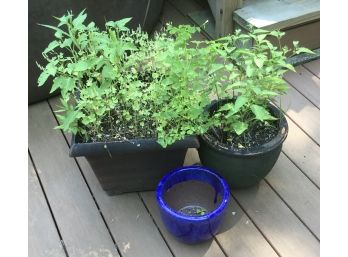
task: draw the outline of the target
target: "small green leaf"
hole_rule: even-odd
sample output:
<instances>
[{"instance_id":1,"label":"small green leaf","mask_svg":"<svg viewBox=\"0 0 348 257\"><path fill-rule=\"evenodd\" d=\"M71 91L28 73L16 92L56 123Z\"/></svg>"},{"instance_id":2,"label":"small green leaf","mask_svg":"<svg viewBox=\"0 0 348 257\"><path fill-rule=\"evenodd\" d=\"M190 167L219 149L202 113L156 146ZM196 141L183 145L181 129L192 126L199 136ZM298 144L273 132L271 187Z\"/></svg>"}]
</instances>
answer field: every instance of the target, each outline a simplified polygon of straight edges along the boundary
<instances>
[{"instance_id":1,"label":"small green leaf","mask_svg":"<svg viewBox=\"0 0 348 257\"><path fill-rule=\"evenodd\" d=\"M85 12L85 8L84 10L82 10L78 16L72 21L74 22L72 22L75 27L80 27L83 23L85 20L87 16L88 15L83 12Z\"/></svg>"},{"instance_id":2,"label":"small green leaf","mask_svg":"<svg viewBox=\"0 0 348 257\"><path fill-rule=\"evenodd\" d=\"M52 41L44 51L43 53L45 54L53 50L57 47L59 46L59 42L55 40L53 41Z\"/></svg>"},{"instance_id":3,"label":"small green leaf","mask_svg":"<svg viewBox=\"0 0 348 257\"><path fill-rule=\"evenodd\" d=\"M314 52L307 48L301 47L297 49L296 50L296 54L306 53L311 54L316 54Z\"/></svg>"},{"instance_id":4,"label":"small green leaf","mask_svg":"<svg viewBox=\"0 0 348 257\"><path fill-rule=\"evenodd\" d=\"M212 64L211 68L208 74L211 74L223 68L225 66L222 64Z\"/></svg>"},{"instance_id":5,"label":"small green leaf","mask_svg":"<svg viewBox=\"0 0 348 257\"><path fill-rule=\"evenodd\" d=\"M107 79L112 79L112 80L116 78L116 74L114 70L113 71L113 66L109 65L105 65L103 68L102 72L102 76Z\"/></svg>"},{"instance_id":6,"label":"small green leaf","mask_svg":"<svg viewBox=\"0 0 348 257\"><path fill-rule=\"evenodd\" d=\"M74 79L70 77L60 76L61 77L57 77L53 80L53 84L50 93L54 92L55 91L59 88L62 89L62 94L64 95L68 92L72 91L75 87L75 79Z\"/></svg>"},{"instance_id":7,"label":"small green leaf","mask_svg":"<svg viewBox=\"0 0 348 257\"><path fill-rule=\"evenodd\" d=\"M74 71L78 72L87 70L89 65L88 66L88 62L81 60L79 61L73 65L74 69Z\"/></svg>"},{"instance_id":8,"label":"small green leaf","mask_svg":"<svg viewBox=\"0 0 348 257\"><path fill-rule=\"evenodd\" d=\"M264 107L257 105L253 105L252 104L251 109L254 114L256 119L261 121L270 120L276 120L276 118L271 115Z\"/></svg>"},{"instance_id":9,"label":"small green leaf","mask_svg":"<svg viewBox=\"0 0 348 257\"><path fill-rule=\"evenodd\" d=\"M264 59L258 58L256 57L255 56L254 61L257 66L257 67L262 68L264 63Z\"/></svg>"},{"instance_id":10,"label":"small green leaf","mask_svg":"<svg viewBox=\"0 0 348 257\"><path fill-rule=\"evenodd\" d=\"M50 74L47 73L47 71L43 71L40 75L38 79L38 86L41 87L46 82L50 75Z\"/></svg>"},{"instance_id":11,"label":"small green leaf","mask_svg":"<svg viewBox=\"0 0 348 257\"><path fill-rule=\"evenodd\" d=\"M247 65L246 68L246 73L247 77L251 77L254 73L254 70L251 65Z\"/></svg>"},{"instance_id":12,"label":"small green leaf","mask_svg":"<svg viewBox=\"0 0 348 257\"><path fill-rule=\"evenodd\" d=\"M228 104L224 104L221 108L220 106L219 111L229 111L233 109L234 109L234 105L231 103L226 103Z\"/></svg>"},{"instance_id":13,"label":"small green leaf","mask_svg":"<svg viewBox=\"0 0 348 257\"><path fill-rule=\"evenodd\" d=\"M241 135L244 131L248 129L248 124L244 122L238 121L237 121L233 123L232 126L237 135Z\"/></svg>"},{"instance_id":14,"label":"small green leaf","mask_svg":"<svg viewBox=\"0 0 348 257\"><path fill-rule=\"evenodd\" d=\"M68 38L67 39L66 38L60 46L61 48L70 47L72 43L72 39Z\"/></svg>"},{"instance_id":15,"label":"small green leaf","mask_svg":"<svg viewBox=\"0 0 348 257\"><path fill-rule=\"evenodd\" d=\"M62 30L60 28L49 25L41 24L37 24L44 27L49 28L58 32L58 31L62 34L67 36L70 37L70 35Z\"/></svg>"},{"instance_id":16,"label":"small green leaf","mask_svg":"<svg viewBox=\"0 0 348 257\"><path fill-rule=\"evenodd\" d=\"M242 106L243 107L248 101L248 98L242 95L240 97L239 95L235 102L235 111L238 112Z\"/></svg>"},{"instance_id":17,"label":"small green leaf","mask_svg":"<svg viewBox=\"0 0 348 257\"><path fill-rule=\"evenodd\" d=\"M267 34L261 34L257 36L257 40L260 41L264 40L266 38Z\"/></svg>"}]
</instances>

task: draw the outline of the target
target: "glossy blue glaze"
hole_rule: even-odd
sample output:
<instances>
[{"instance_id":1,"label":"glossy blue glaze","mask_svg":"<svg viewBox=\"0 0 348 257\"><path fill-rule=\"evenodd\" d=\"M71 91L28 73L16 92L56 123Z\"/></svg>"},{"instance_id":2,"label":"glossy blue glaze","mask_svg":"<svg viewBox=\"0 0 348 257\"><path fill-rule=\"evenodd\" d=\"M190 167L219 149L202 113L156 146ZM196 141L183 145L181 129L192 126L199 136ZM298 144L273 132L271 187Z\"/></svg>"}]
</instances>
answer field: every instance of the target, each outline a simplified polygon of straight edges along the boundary
<instances>
[{"instance_id":1,"label":"glossy blue glaze","mask_svg":"<svg viewBox=\"0 0 348 257\"><path fill-rule=\"evenodd\" d=\"M168 231L170 231L175 237L184 242L191 244L201 242L209 239L218 232L219 226L224 215L224 211L227 205L229 198L229 188L226 182L217 174L213 171L205 167L199 166L189 166L173 170L165 176L163 178L159 183L157 189L157 200L160 210L162 219ZM167 191L176 184L191 180L195 180L207 183L213 187L218 195L219 193L221 197L221 202L213 211L201 216L190 216L182 214L170 208L164 199L164 196Z\"/></svg>"}]
</instances>

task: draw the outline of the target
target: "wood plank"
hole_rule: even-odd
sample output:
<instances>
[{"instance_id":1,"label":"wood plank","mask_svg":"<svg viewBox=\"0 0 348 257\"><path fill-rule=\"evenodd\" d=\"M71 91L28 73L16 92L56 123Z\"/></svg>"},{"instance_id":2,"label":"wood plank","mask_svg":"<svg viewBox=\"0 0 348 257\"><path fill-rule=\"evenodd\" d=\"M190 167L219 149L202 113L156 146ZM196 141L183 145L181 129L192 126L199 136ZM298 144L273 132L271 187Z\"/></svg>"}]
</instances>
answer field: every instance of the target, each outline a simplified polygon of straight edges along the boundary
<instances>
[{"instance_id":1,"label":"wood plank","mask_svg":"<svg viewBox=\"0 0 348 257\"><path fill-rule=\"evenodd\" d=\"M233 15L234 11L242 5L241 1L239 0L208 0L210 7L215 18L215 34L217 37L221 37L229 34L233 32Z\"/></svg>"},{"instance_id":2,"label":"wood plank","mask_svg":"<svg viewBox=\"0 0 348 257\"><path fill-rule=\"evenodd\" d=\"M151 214L155 220L162 234L165 238L175 256L186 257L202 257L200 256L209 257L226 257L214 239L203 243L193 245L189 245L182 243L172 236L167 230L161 220L160 214L155 197L155 192L141 192L140 194L144 201Z\"/></svg>"},{"instance_id":3,"label":"wood plank","mask_svg":"<svg viewBox=\"0 0 348 257\"><path fill-rule=\"evenodd\" d=\"M28 157L28 251L29 257L61 257L66 256L63 249L59 236L52 217L34 168L30 157Z\"/></svg>"},{"instance_id":4,"label":"wood plank","mask_svg":"<svg viewBox=\"0 0 348 257\"><path fill-rule=\"evenodd\" d=\"M291 119L287 119L289 127L288 137L283 144L283 151L302 171L305 174L320 188L320 150L319 146L302 131Z\"/></svg>"},{"instance_id":5,"label":"wood plank","mask_svg":"<svg viewBox=\"0 0 348 257\"><path fill-rule=\"evenodd\" d=\"M280 101L277 97L276 101L277 105L281 107L292 120L297 124L316 142L320 145L320 114L319 109L315 106L307 99L289 84L289 89L286 95L282 96Z\"/></svg>"},{"instance_id":6,"label":"wood plank","mask_svg":"<svg viewBox=\"0 0 348 257\"><path fill-rule=\"evenodd\" d=\"M317 107L320 109L320 80L313 74L301 65L296 67L296 72L288 72L284 75L284 79L288 82L302 94L308 99Z\"/></svg>"},{"instance_id":7,"label":"wood plank","mask_svg":"<svg viewBox=\"0 0 348 257\"><path fill-rule=\"evenodd\" d=\"M261 181L259 185L252 188L234 191L233 194L236 198L243 208L263 233L277 250L282 257L304 257L319 256L319 243L315 237L311 233L285 204L264 181Z\"/></svg>"},{"instance_id":8,"label":"wood plank","mask_svg":"<svg viewBox=\"0 0 348 257\"><path fill-rule=\"evenodd\" d=\"M265 179L271 186L275 190L297 215L308 228L315 234L317 238L320 238L320 190L310 181L303 174L284 154L280 154L280 157L272 170Z\"/></svg>"},{"instance_id":9,"label":"wood plank","mask_svg":"<svg viewBox=\"0 0 348 257\"><path fill-rule=\"evenodd\" d=\"M164 4L162 16L161 20L162 24L166 24L166 23L170 22L174 25L178 25L185 24L193 25L190 19L189 19L177 10L170 2L166 1L165 0ZM200 33L196 33L192 35L192 40L205 40L205 37Z\"/></svg>"},{"instance_id":10,"label":"wood plank","mask_svg":"<svg viewBox=\"0 0 348 257\"><path fill-rule=\"evenodd\" d=\"M76 159L87 181L108 226L120 250L123 257L128 257L137 256L148 257L159 256L168 257L172 255L165 243L152 219L147 211L138 194L136 193L125 194L113 196L109 196L104 192L97 179L92 169L84 157L80 157ZM59 98L57 97L49 100L53 110L58 110L57 105L59 105ZM65 135L69 142L70 144L70 136Z\"/></svg>"},{"instance_id":11,"label":"wood plank","mask_svg":"<svg viewBox=\"0 0 348 257\"><path fill-rule=\"evenodd\" d=\"M319 78L320 78L320 60L321 59L310 62L304 64L305 68L306 68Z\"/></svg>"},{"instance_id":12,"label":"wood plank","mask_svg":"<svg viewBox=\"0 0 348 257\"><path fill-rule=\"evenodd\" d=\"M166 244L149 214L143 204L137 193L132 193L113 196L108 196L103 190L99 184L90 166L85 158L81 157L76 159L84 173L109 228L120 250L123 257L130 257L134 256L151 257L156 256L171 257L172 255Z\"/></svg>"},{"instance_id":13,"label":"wood plank","mask_svg":"<svg viewBox=\"0 0 348 257\"><path fill-rule=\"evenodd\" d=\"M222 226L221 231L216 237L220 245L228 256L235 257L274 257L278 256L277 254L262 235L257 229L253 223L249 218L239 206L233 198L231 197L230 201L227 208L225 217Z\"/></svg>"},{"instance_id":14,"label":"wood plank","mask_svg":"<svg viewBox=\"0 0 348 257\"><path fill-rule=\"evenodd\" d=\"M45 102L29 106L28 128L29 134L29 149L35 163L59 229L67 249L69 256L92 256L93 254L99 256L119 256L116 248L84 180L74 159L68 156L68 147L63 136L60 131L53 129L57 124L47 102Z\"/></svg>"},{"instance_id":15,"label":"wood plank","mask_svg":"<svg viewBox=\"0 0 348 257\"><path fill-rule=\"evenodd\" d=\"M295 26L320 19L320 4L319 0L295 0L289 1L267 0L260 1L256 0L245 0L242 8L235 11L233 17L235 21L244 27L248 24L250 24L258 28L268 29L268 30L289 28Z\"/></svg>"},{"instance_id":16,"label":"wood plank","mask_svg":"<svg viewBox=\"0 0 348 257\"><path fill-rule=\"evenodd\" d=\"M293 48L293 41L299 41L301 46L306 47L310 49L315 49L320 48L320 20L319 20L309 23L303 24L300 26L295 27L288 29L282 30L286 33L285 35L281 40L282 45L284 46L288 46L289 48ZM272 43L276 43L276 40L273 41L271 40Z\"/></svg>"}]
</instances>

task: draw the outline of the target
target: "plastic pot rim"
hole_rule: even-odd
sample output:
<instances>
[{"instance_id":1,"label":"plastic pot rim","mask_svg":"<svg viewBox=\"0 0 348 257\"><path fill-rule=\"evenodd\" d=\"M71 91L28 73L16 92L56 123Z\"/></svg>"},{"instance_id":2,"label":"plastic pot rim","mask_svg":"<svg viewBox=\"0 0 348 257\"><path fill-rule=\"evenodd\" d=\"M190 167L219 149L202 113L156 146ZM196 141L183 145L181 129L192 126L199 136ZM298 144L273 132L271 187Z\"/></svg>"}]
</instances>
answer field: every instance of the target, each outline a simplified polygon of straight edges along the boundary
<instances>
[{"instance_id":1,"label":"plastic pot rim","mask_svg":"<svg viewBox=\"0 0 348 257\"><path fill-rule=\"evenodd\" d=\"M269 106L272 112L276 113L280 113L280 127L277 135L268 142L258 146L246 149L241 150L241 149L236 150L232 147L226 148L221 147L220 145L216 143L217 141L207 134L199 135L199 138L207 144L209 148L213 149L215 151L223 154L229 156L233 156L237 157L238 156L242 157L247 156L252 156L265 154L275 149L284 142L287 137L288 133L288 124L285 116L281 110L272 103L269 103ZM218 102L216 101L210 105L210 108Z\"/></svg>"}]
</instances>

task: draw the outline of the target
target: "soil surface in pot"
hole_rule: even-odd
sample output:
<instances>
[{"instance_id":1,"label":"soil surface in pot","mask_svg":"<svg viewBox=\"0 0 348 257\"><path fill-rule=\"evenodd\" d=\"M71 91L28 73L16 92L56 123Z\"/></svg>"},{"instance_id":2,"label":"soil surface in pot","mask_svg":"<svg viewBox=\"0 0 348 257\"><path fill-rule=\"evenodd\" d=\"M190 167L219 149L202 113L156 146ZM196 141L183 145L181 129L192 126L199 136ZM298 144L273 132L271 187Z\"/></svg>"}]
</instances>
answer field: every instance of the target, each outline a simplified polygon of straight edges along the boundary
<instances>
[{"instance_id":1,"label":"soil surface in pot","mask_svg":"<svg viewBox=\"0 0 348 257\"><path fill-rule=\"evenodd\" d=\"M221 204L222 198L220 194L217 194L216 190L210 185L206 183L194 180L190 180L181 182L168 189L164 196L164 199L168 206L175 211L181 214L189 216L200 216L205 215L213 211Z\"/></svg>"},{"instance_id":2,"label":"soil surface in pot","mask_svg":"<svg viewBox=\"0 0 348 257\"><path fill-rule=\"evenodd\" d=\"M207 133L213 140L217 144L223 148L246 149L255 147L260 146L272 140L278 134L279 130L279 123L278 119L273 121L269 121L265 122L258 121L254 123L252 127L251 127L242 134L238 136L235 132L228 131L228 132L224 131L220 128L214 128L207 132Z\"/></svg>"}]
</instances>

